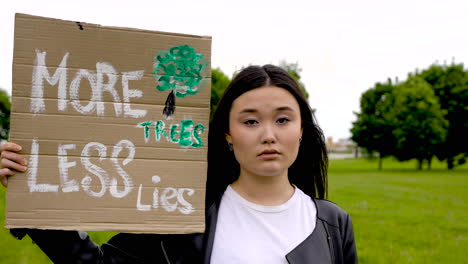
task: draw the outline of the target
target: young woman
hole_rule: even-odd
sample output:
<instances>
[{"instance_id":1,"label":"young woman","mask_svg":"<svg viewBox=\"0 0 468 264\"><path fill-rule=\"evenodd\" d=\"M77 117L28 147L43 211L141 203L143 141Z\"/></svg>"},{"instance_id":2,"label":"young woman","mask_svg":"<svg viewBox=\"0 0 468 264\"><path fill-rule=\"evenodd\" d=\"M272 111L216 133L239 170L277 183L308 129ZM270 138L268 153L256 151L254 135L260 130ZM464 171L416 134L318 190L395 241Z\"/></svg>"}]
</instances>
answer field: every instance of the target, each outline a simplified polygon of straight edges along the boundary
<instances>
[{"instance_id":1,"label":"young woman","mask_svg":"<svg viewBox=\"0 0 468 264\"><path fill-rule=\"evenodd\" d=\"M94 244L84 232L36 230L11 230L12 234L19 238L28 234L54 262L61 263L267 263L358 263L352 226L349 215L336 205L324 199L327 192L327 155L322 132L316 123L308 104L294 79L285 71L273 65L260 66L249 66L238 73L227 89L210 124L208 159L208 172L206 202L206 229L204 234L163 235L119 234L100 247ZM19 171L26 170L25 158L18 153L19 147L11 142L0 146L2 160L0 178L5 186L8 177Z\"/></svg>"}]
</instances>

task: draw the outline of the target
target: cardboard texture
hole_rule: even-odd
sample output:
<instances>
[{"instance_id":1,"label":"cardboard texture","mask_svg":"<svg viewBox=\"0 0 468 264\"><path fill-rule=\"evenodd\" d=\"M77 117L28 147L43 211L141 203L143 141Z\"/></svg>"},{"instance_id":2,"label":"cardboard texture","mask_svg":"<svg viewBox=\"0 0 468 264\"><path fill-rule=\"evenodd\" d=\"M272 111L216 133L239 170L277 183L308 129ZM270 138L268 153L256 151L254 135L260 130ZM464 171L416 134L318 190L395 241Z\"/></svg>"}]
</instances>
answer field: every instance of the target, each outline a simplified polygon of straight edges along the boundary
<instances>
[{"instance_id":1,"label":"cardboard texture","mask_svg":"<svg viewBox=\"0 0 468 264\"><path fill-rule=\"evenodd\" d=\"M204 231L205 193L211 76L211 37L206 37L111 27L17 14L15 21L15 34L13 72L13 89L10 140L23 146L21 153L28 157L28 171L10 178L7 196L5 228L27 228L148 233L188 233Z\"/></svg>"}]
</instances>

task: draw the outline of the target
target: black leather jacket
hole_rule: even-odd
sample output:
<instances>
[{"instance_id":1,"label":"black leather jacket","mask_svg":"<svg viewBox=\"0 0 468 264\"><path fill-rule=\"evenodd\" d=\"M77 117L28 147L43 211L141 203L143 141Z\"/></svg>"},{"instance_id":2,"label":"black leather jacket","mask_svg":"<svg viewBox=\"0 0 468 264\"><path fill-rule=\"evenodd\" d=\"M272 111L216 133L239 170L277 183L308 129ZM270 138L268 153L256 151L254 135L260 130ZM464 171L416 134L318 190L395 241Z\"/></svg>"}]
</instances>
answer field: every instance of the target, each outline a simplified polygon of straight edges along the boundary
<instances>
[{"instance_id":1,"label":"black leather jacket","mask_svg":"<svg viewBox=\"0 0 468 264\"><path fill-rule=\"evenodd\" d=\"M131 234L121 233L115 236L100 247L93 243L86 233L77 231L70 231L19 229L11 230L12 234L20 239L26 232L50 258L55 263L168 263L172 264L181 263L201 263L206 264L210 263L211 253L213 246L219 201L207 209L206 229L205 233L173 235L153 234ZM324 263L357 263L357 256L351 220L349 215L335 204L326 200L312 198L317 208L317 221L315 229L310 236L285 256L289 264Z\"/></svg>"}]
</instances>

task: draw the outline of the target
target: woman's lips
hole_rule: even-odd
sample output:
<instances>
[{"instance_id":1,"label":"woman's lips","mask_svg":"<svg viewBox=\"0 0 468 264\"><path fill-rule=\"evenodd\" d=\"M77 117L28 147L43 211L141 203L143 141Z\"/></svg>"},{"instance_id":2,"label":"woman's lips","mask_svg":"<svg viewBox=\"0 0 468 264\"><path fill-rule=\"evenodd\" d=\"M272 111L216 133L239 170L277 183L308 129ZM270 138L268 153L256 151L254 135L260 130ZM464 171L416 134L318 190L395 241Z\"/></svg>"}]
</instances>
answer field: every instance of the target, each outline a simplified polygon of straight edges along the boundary
<instances>
[{"instance_id":1,"label":"woman's lips","mask_svg":"<svg viewBox=\"0 0 468 264\"><path fill-rule=\"evenodd\" d=\"M280 156L279 155L278 153L270 153L268 154L261 154L260 157L264 159L274 159Z\"/></svg>"},{"instance_id":2,"label":"woman's lips","mask_svg":"<svg viewBox=\"0 0 468 264\"><path fill-rule=\"evenodd\" d=\"M258 156L263 159L274 159L280 156L279 152L275 151L265 151L261 153Z\"/></svg>"}]
</instances>

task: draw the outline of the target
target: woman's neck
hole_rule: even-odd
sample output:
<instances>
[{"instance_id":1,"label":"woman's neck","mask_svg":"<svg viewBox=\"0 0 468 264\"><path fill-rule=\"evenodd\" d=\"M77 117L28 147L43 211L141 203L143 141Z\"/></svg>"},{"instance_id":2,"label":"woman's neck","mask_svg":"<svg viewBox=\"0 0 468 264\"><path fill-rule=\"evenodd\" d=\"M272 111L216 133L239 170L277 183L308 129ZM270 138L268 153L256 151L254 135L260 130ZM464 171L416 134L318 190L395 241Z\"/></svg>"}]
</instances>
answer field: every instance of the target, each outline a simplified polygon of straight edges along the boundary
<instances>
[{"instance_id":1,"label":"woman's neck","mask_svg":"<svg viewBox=\"0 0 468 264\"><path fill-rule=\"evenodd\" d=\"M281 176L252 176L241 173L241 174L237 180L230 185L240 196L249 201L257 204L270 206L283 204L291 198L294 193L294 187L290 183L287 175Z\"/></svg>"}]
</instances>

